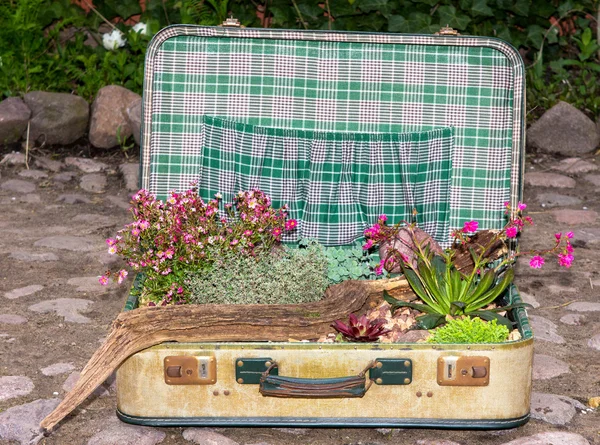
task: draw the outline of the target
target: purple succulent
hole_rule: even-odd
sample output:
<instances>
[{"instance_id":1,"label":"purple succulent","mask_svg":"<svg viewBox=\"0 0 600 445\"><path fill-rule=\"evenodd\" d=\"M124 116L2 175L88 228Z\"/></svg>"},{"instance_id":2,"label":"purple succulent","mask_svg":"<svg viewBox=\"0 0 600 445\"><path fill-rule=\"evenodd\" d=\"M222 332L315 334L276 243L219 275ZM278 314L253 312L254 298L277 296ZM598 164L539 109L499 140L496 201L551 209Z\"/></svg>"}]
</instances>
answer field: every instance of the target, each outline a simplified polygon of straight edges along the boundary
<instances>
[{"instance_id":1,"label":"purple succulent","mask_svg":"<svg viewBox=\"0 0 600 445\"><path fill-rule=\"evenodd\" d=\"M381 336L391 332L383 327L387 320L370 320L364 315L358 317L353 314L349 314L349 322L347 325L337 319L331 326L343 336L347 341L360 342L376 342Z\"/></svg>"}]
</instances>

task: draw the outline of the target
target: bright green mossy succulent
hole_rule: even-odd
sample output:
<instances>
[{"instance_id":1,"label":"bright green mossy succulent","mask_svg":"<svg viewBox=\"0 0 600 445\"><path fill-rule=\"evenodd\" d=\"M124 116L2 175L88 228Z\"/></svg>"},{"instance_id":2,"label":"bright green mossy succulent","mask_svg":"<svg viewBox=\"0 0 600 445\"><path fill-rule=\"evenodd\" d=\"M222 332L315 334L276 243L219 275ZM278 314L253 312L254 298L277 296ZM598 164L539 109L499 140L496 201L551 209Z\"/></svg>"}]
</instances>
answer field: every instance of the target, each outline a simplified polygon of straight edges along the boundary
<instances>
[{"instance_id":1,"label":"bright green mossy succulent","mask_svg":"<svg viewBox=\"0 0 600 445\"><path fill-rule=\"evenodd\" d=\"M509 335L509 331L507 327L503 325L498 325L496 320L487 322L477 317L465 317L459 318L451 319L443 326L429 332L432 334L427 340L428 343L449 343L453 344L476 343L498 343L506 341Z\"/></svg>"}]
</instances>

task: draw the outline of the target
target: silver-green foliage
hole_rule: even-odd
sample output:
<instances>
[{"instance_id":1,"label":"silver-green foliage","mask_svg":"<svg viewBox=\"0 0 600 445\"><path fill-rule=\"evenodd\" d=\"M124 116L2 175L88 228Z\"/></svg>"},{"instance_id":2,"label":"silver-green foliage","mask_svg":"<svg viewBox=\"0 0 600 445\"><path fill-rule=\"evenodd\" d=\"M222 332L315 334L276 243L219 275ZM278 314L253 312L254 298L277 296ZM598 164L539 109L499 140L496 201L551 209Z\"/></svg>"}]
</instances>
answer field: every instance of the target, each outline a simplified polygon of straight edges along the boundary
<instances>
[{"instance_id":1,"label":"silver-green foliage","mask_svg":"<svg viewBox=\"0 0 600 445\"><path fill-rule=\"evenodd\" d=\"M275 254L264 254L258 257L253 257L238 255L228 255L217 261L212 269L203 273L191 274L188 279L188 285L191 292L190 302L198 304L296 304L321 300L329 283L327 276L327 259L321 246L314 242L309 242L305 247L296 249L286 247Z\"/></svg>"},{"instance_id":2,"label":"silver-green foliage","mask_svg":"<svg viewBox=\"0 0 600 445\"><path fill-rule=\"evenodd\" d=\"M432 334L427 340L428 343L464 344L465 343L497 343L506 341L509 334L508 328L504 325L498 325L496 319L486 322L477 317L472 318L468 317L451 319L443 327L430 331Z\"/></svg>"},{"instance_id":3,"label":"silver-green foliage","mask_svg":"<svg viewBox=\"0 0 600 445\"><path fill-rule=\"evenodd\" d=\"M372 269L375 265L366 251L364 251L360 245L343 248L323 248L327 260L328 268L327 277L332 285L347 280L371 279L374 278Z\"/></svg>"}]
</instances>

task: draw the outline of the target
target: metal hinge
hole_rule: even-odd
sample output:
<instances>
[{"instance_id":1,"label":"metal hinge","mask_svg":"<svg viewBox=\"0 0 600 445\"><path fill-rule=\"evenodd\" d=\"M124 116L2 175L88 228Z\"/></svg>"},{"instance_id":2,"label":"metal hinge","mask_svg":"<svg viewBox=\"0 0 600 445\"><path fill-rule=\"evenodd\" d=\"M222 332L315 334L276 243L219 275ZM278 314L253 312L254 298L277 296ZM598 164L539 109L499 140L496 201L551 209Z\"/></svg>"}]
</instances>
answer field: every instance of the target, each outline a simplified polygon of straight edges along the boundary
<instances>
[{"instance_id":1,"label":"metal hinge","mask_svg":"<svg viewBox=\"0 0 600 445\"><path fill-rule=\"evenodd\" d=\"M446 36L459 36L460 34L458 31L446 25L446 26L441 28L435 35Z\"/></svg>"},{"instance_id":2,"label":"metal hinge","mask_svg":"<svg viewBox=\"0 0 600 445\"><path fill-rule=\"evenodd\" d=\"M242 26L241 25L238 19L237 19L232 16L228 17L220 26L225 27L239 28Z\"/></svg>"}]
</instances>

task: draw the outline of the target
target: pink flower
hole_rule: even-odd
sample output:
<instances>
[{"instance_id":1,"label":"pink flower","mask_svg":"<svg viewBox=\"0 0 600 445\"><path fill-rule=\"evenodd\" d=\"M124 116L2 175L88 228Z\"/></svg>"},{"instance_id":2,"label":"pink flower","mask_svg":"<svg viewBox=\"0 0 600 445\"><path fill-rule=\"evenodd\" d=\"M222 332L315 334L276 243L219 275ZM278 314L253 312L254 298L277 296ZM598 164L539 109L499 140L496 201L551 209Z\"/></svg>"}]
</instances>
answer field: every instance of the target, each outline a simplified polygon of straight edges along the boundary
<instances>
[{"instance_id":1,"label":"pink flower","mask_svg":"<svg viewBox=\"0 0 600 445\"><path fill-rule=\"evenodd\" d=\"M570 242L568 240L565 247L565 250L569 253L573 253L574 251L574 250Z\"/></svg>"},{"instance_id":2,"label":"pink flower","mask_svg":"<svg viewBox=\"0 0 600 445\"><path fill-rule=\"evenodd\" d=\"M388 218L387 217L385 214L381 214L378 219L379 221L383 222L387 221Z\"/></svg>"},{"instance_id":3,"label":"pink flower","mask_svg":"<svg viewBox=\"0 0 600 445\"><path fill-rule=\"evenodd\" d=\"M370 239L362 246L363 250L367 250L371 248L372 247L374 243L372 239Z\"/></svg>"},{"instance_id":4,"label":"pink flower","mask_svg":"<svg viewBox=\"0 0 600 445\"><path fill-rule=\"evenodd\" d=\"M108 277L104 275L103 275L99 277L99 280L98 280L101 285L106 286L108 283Z\"/></svg>"},{"instance_id":5,"label":"pink flower","mask_svg":"<svg viewBox=\"0 0 600 445\"><path fill-rule=\"evenodd\" d=\"M150 225L148 221L144 220L140 220L142 221L139 221L138 226L142 231L148 229Z\"/></svg>"},{"instance_id":6,"label":"pink flower","mask_svg":"<svg viewBox=\"0 0 600 445\"><path fill-rule=\"evenodd\" d=\"M524 219L525 221L531 225L535 224L534 223L533 220L530 216L526 216Z\"/></svg>"},{"instance_id":7,"label":"pink flower","mask_svg":"<svg viewBox=\"0 0 600 445\"><path fill-rule=\"evenodd\" d=\"M509 201L505 201L504 203L504 207L506 208L510 208L510 203Z\"/></svg>"},{"instance_id":8,"label":"pink flower","mask_svg":"<svg viewBox=\"0 0 600 445\"><path fill-rule=\"evenodd\" d=\"M573 238L574 234L571 230L570 232L568 232L566 233L566 237L569 239Z\"/></svg>"},{"instance_id":9,"label":"pink flower","mask_svg":"<svg viewBox=\"0 0 600 445\"><path fill-rule=\"evenodd\" d=\"M528 206L524 203L519 202L518 205L518 210L521 211L525 210L527 207Z\"/></svg>"},{"instance_id":10,"label":"pink flower","mask_svg":"<svg viewBox=\"0 0 600 445\"><path fill-rule=\"evenodd\" d=\"M559 265L564 267L569 269L575 257L571 254L558 254L558 261Z\"/></svg>"},{"instance_id":11,"label":"pink flower","mask_svg":"<svg viewBox=\"0 0 600 445\"><path fill-rule=\"evenodd\" d=\"M292 230L297 227L297 220L293 219L289 219L291 220L286 221L285 226L285 230L288 231Z\"/></svg>"},{"instance_id":12,"label":"pink flower","mask_svg":"<svg viewBox=\"0 0 600 445\"><path fill-rule=\"evenodd\" d=\"M464 223L463 230L462 228L463 233L472 233L477 231L478 229L478 222L476 221L469 221Z\"/></svg>"},{"instance_id":13,"label":"pink flower","mask_svg":"<svg viewBox=\"0 0 600 445\"><path fill-rule=\"evenodd\" d=\"M251 236L253 232L251 231L253 230L247 230L243 232L244 236L248 237Z\"/></svg>"},{"instance_id":14,"label":"pink flower","mask_svg":"<svg viewBox=\"0 0 600 445\"><path fill-rule=\"evenodd\" d=\"M518 232L518 231L517 227L513 226L511 226L506 229L506 236L509 238L514 238L517 236Z\"/></svg>"},{"instance_id":15,"label":"pink flower","mask_svg":"<svg viewBox=\"0 0 600 445\"><path fill-rule=\"evenodd\" d=\"M531 266L530 267L538 269L542 267L545 261L544 258L538 255L532 257L529 264Z\"/></svg>"},{"instance_id":16,"label":"pink flower","mask_svg":"<svg viewBox=\"0 0 600 445\"><path fill-rule=\"evenodd\" d=\"M383 269L383 264L380 263L377 267L376 265L375 272L377 276L382 275L383 273L384 267Z\"/></svg>"},{"instance_id":17,"label":"pink flower","mask_svg":"<svg viewBox=\"0 0 600 445\"><path fill-rule=\"evenodd\" d=\"M108 238L107 240L106 238L106 244L109 246L113 246L116 242L116 240L112 238Z\"/></svg>"},{"instance_id":18,"label":"pink flower","mask_svg":"<svg viewBox=\"0 0 600 445\"><path fill-rule=\"evenodd\" d=\"M108 252L110 255L114 255L117 251L117 250L116 246L112 245L111 245L108 250Z\"/></svg>"},{"instance_id":19,"label":"pink flower","mask_svg":"<svg viewBox=\"0 0 600 445\"><path fill-rule=\"evenodd\" d=\"M560 233L555 233L555 237L558 243L559 240L560 242L561 236L562 238L562 233L558 232Z\"/></svg>"},{"instance_id":20,"label":"pink flower","mask_svg":"<svg viewBox=\"0 0 600 445\"><path fill-rule=\"evenodd\" d=\"M178 294L182 294L184 292L183 287L179 286L177 290L177 292Z\"/></svg>"},{"instance_id":21,"label":"pink flower","mask_svg":"<svg viewBox=\"0 0 600 445\"><path fill-rule=\"evenodd\" d=\"M365 229L364 234L367 237L374 237L378 235L380 231L381 226L378 224L374 224L372 227Z\"/></svg>"},{"instance_id":22,"label":"pink flower","mask_svg":"<svg viewBox=\"0 0 600 445\"><path fill-rule=\"evenodd\" d=\"M511 223L517 227L520 231L524 226L524 223L522 219L517 218L517 219L512 220Z\"/></svg>"},{"instance_id":23,"label":"pink flower","mask_svg":"<svg viewBox=\"0 0 600 445\"><path fill-rule=\"evenodd\" d=\"M230 244L232 246L234 246L238 244L239 242L239 240L235 239L231 241Z\"/></svg>"},{"instance_id":24,"label":"pink flower","mask_svg":"<svg viewBox=\"0 0 600 445\"><path fill-rule=\"evenodd\" d=\"M277 237L281 235L282 231L279 227L275 227L277 228L272 229L272 231L271 231L274 236Z\"/></svg>"},{"instance_id":25,"label":"pink flower","mask_svg":"<svg viewBox=\"0 0 600 445\"><path fill-rule=\"evenodd\" d=\"M118 272L118 278L117 280L118 284L121 284L127 276L128 274L129 273L125 270L123 269Z\"/></svg>"},{"instance_id":26,"label":"pink flower","mask_svg":"<svg viewBox=\"0 0 600 445\"><path fill-rule=\"evenodd\" d=\"M136 237L139 236L140 232L141 231L137 228L133 228L131 231L132 235Z\"/></svg>"}]
</instances>

